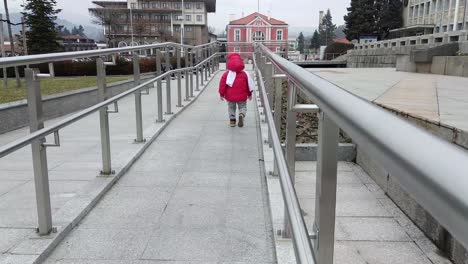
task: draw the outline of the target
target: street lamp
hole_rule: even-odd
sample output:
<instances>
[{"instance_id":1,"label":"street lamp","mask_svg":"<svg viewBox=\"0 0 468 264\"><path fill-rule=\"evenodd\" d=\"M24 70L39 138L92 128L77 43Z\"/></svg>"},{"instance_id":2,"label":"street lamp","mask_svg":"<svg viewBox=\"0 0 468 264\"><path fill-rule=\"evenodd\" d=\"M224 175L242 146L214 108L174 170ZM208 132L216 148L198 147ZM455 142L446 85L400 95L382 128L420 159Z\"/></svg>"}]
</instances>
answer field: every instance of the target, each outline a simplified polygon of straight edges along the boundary
<instances>
[{"instance_id":1,"label":"street lamp","mask_svg":"<svg viewBox=\"0 0 468 264\"><path fill-rule=\"evenodd\" d=\"M130 8L130 18L131 34L131 46L135 45L134 44L134 35L133 24L133 20L132 7L133 7L131 3Z\"/></svg>"},{"instance_id":2,"label":"street lamp","mask_svg":"<svg viewBox=\"0 0 468 264\"><path fill-rule=\"evenodd\" d=\"M185 19L184 4L184 0L181 0L182 4L181 9L182 7L182 12L181 27L180 34L181 38L180 42L182 46L183 45L184 31L184 23Z\"/></svg>"}]
</instances>

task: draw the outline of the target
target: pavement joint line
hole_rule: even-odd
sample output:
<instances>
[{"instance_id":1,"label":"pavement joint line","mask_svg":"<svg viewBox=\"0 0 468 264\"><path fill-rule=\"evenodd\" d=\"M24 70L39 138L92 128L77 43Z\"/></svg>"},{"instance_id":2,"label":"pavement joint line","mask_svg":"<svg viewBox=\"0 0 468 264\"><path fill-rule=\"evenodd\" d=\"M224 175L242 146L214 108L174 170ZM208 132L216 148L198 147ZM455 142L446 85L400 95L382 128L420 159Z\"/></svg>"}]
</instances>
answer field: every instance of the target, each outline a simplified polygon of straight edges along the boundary
<instances>
[{"instance_id":1,"label":"pavement joint line","mask_svg":"<svg viewBox=\"0 0 468 264\"><path fill-rule=\"evenodd\" d=\"M255 114L257 136L258 154L261 177L262 198L264 206L268 209L264 210L266 225L265 223L265 228L268 235L272 244L270 246L276 250L272 250L273 254L273 260L278 260L275 238L275 233L273 221L272 207L271 205L266 172L264 153L264 146L262 138L262 132L261 119L260 115L262 111L258 103L258 97L257 92L253 92L254 96L253 101L256 109Z\"/></svg>"},{"instance_id":2,"label":"pavement joint line","mask_svg":"<svg viewBox=\"0 0 468 264\"><path fill-rule=\"evenodd\" d=\"M104 196L132 166L135 163L166 128L172 121L193 104L206 89L220 71L219 69L210 79L205 87L204 87L198 91L195 97L176 113L170 116L170 119L161 126L154 134L151 138L147 140L133 157L122 167L116 168L116 174L108 178L110 179L105 185L91 200L82 210L78 215L73 217L73 220L65 223L55 223L59 230L52 235L41 237L29 237L21 242L23 242L32 239L38 239L51 240L39 255L33 254L14 254L16 255L37 256L37 258L31 263L36 264L42 263L58 245L81 221L95 206ZM26 227L18 229L36 229ZM62 164L59 164L53 168L56 168ZM59 209L54 215L61 211ZM49 171L53 171L52 167ZM4 253L12 255L11 253ZM72 200L68 202L74 201Z\"/></svg>"}]
</instances>

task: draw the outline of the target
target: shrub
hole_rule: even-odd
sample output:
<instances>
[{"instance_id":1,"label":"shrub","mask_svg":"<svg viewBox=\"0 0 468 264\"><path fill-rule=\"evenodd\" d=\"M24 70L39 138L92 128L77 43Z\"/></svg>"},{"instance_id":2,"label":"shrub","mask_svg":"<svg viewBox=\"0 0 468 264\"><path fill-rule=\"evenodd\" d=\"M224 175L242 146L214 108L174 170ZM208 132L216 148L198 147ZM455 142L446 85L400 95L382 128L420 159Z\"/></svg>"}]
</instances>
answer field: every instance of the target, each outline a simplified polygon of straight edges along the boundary
<instances>
[{"instance_id":1,"label":"shrub","mask_svg":"<svg viewBox=\"0 0 468 264\"><path fill-rule=\"evenodd\" d=\"M326 47L325 52L325 60L331 60L337 57L339 53L340 54L343 54L350 50L354 48L354 44L349 44L337 42L334 42Z\"/></svg>"}]
</instances>

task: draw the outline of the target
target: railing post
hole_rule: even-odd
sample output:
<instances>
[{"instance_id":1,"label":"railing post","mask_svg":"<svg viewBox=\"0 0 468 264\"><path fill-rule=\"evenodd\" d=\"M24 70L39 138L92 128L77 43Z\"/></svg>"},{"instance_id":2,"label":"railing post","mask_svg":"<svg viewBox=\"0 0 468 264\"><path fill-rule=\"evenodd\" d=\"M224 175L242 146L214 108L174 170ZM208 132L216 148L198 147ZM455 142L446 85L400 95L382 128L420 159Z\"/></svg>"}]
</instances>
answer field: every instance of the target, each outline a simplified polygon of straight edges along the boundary
<instances>
[{"instance_id":1,"label":"railing post","mask_svg":"<svg viewBox=\"0 0 468 264\"><path fill-rule=\"evenodd\" d=\"M337 157L339 134L339 127L323 112L319 112L319 128L317 174L316 183L316 202L314 230L317 236L317 241L313 244L317 253L317 262L322 264L332 264L334 252L336 196L337 184Z\"/></svg>"},{"instance_id":2,"label":"railing post","mask_svg":"<svg viewBox=\"0 0 468 264\"><path fill-rule=\"evenodd\" d=\"M190 80L190 97L194 98L194 85L193 74L194 70L192 69L191 69L187 72L189 72ZM189 67L193 67L194 63L193 62L194 56L192 48L188 54L189 58Z\"/></svg>"},{"instance_id":3,"label":"railing post","mask_svg":"<svg viewBox=\"0 0 468 264\"><path fill-rule=\"evenodd\" d=\"M207 64L208 74L208 75L211 79L212 73L212 60L210 60L212 59L208 60ZM212 55L211 52L211 47L208 47L207 49L208 53L208 57L210 57Z\"/></svg>"},{"instance_id":4,"label":"railing post","mask_svg":"<svg viewBox=\"0 0 468 264\"><path fill-rule=\"evenodd\" d=\"M185 101L191 101L190 98L190 93L189 72L187 69L189 66L189 51L187 47L184 56L185 54L185 72L184 70L185 78Z\"/></svg>"},{"instance_id":5,"label":"railing post","mask_svg":"<svg viewBox=\"0 0 468 264\"><path fill-rule=\"evenodd\" d=\"M200 76L200 85L203 86L204 84L204 74L203 69L204 65L202 64L198 65L201 67L198 69ZM200 60L203 61L203 60L204 59Z\"/></svg>"},{"instance_id":6,"label":"railing post","mask_svg":"<svg viewBox=\"0 0 468 264\"><path fill-rule=\"evenodd\" d=\"M281 130L282 106L283 86L283 82L286 78L286 75L282 74L277 74L273 76L275 91L274 117L275 127L278 133L277 137L281 137ZM274 162L274 168L273 175L278 175L276 159L275 157Z\"/></svg>"},{"instance_id":7,"label":"railing post","mask_svg":"<svg viewBox=\"0 0 468 264\"><path fill-rule=\"evenodd\" d=\"M145 141L143 137L143 131L142 110L142 105L141 92L136 92L135 95L135 102L136 124L136 136L135 143L141 143ZM140 85L141 78L140 73L140 71L139 56L137 52L133 52L132 57L133 55L133 67L134 83L134 87Z\"/></svg>"},{"instance_id":8,"label":"railing post","mask_svg":"<svg viewBox=\"0 0 468 264\"><path fill-rule=\"evenodd\" d=\"M170 75L166 75L166 105L167 103L166 108L167 110L165 114L167 115L171 115L173 114L171 104L172 106L171 89L171 77ZM165 53L165 57L166 73L170 71L171 70L170 53L170 46L166 46Z\"/></svg>"},{"instance_id":9,"label":"railing post","mask_svg":"<svg viewBox=\"0 0 468 264\"><path fill-rule=\"evenodd\" d=\"M42 145L45 141L45 138L35 140L31 143L32 153L36 199L38 218L38 231L39 235L48 235L52 230L52 220L50 198L47 159L46 147ZM44 122L40 85L40 81L37 76L39 72L38 69L25 68L26 87L30 128L31 133L44 128Z\"/></svg>"},{"instance_id":10,"label":"railing post","mask_svg":"<svg viewBox=\"0 0 468 264\"><path fill-rule=\"evenodd\" d=\"M296 120L296 113L292 110L297 101L297 90L295 85L291 82L289 82L288 92L287 97L287 113L286 136L286 160L288 167L288 171L290 175L293 185L295 182L295 162L296 140L297 129ZM283 237L286 238L292 238L292 232L290 224L290 220L285 210Z\"/></svg>"},{"instance_id":11,"label":"railing post","mask_svg":"<svg viewBox=\"0 0 468 264\"><path fill-rule=\"evenodd\" d=\"M195 73L196 80L195 78L195 82L196 86L196 91L200 91L199 74L199 69L197 65L197 67L193 72ZM197 48L195 55L196 53L197 63L198 65L199 60L198 58L199 58L198 54L198 50Z\"/></svg>"},{"instance_id":12,"label":"railing post","mask_svg":"<svg viewBox=\"0 0 468 264\"><path fill-rule=\"evenodd\" d=\"M157 82L157 113L158 117L156 122L161 123L165 121L163 118L163 107L162 88L162 81L160 78ZM161 76L162 71L161 60L161 53L159 49L157 49L156 52L156 68L157 76Z\"/></svg>"},{"instance_id":13,"label":"railing post","mask_svg":"<svg viewBox=\"0 0 468 264\"><path fill-rule=\"evenodd\" d=\"M273 66L271 62L265 64L264 69L265 72L263 76L264 76L266 91L267 89L267 95L270 107L271 106L273 106L274 88L272 87L273 85L272 79L273 75ZM268 136L269 134L268 140L269 146L272 147L271 132L272 131L268 130L269 131Z\"/></svg>"},{"instance_id":14,"label":"railing post","mask_svg":"<svg viewBox=\"0 0 468 264\"><path fill-rule=\"evenodd\" d=\"M208 81L208 66L207 62L205 62L204 67L205 81Z\"/></svg>"},{"instance_id":15,"label":"railing post","mask_svg":"<svg viewBox=\"0 0 468 264\"><path fill-rule=\"evenodd\" d=\"M178 102L177 107L183 107L182 102L182 80L181 82L182 73L179 71L177 74L178 95ZM177 69L180 70L181 68L181 49L177 47L176 48L177 65Z\"/></svg>"},{"instance_id":16,"label":"railing post","mask_svg":"<svg viewBox=\"0 0 468 264\"><path fill-rule=\"evenodd\" d=\"M102 153L102 157L103 167L101 173L103 175L109 175L113 174L111 167L111 158L110 141L109 122L109 118L108 107L99 110L100 122L101 145ZM99 102L105 101L107 98L106 70L106 66L102 58L97 58L96 62L97 68L97 76L98 98Z\"/></svg>"}]
</instances>

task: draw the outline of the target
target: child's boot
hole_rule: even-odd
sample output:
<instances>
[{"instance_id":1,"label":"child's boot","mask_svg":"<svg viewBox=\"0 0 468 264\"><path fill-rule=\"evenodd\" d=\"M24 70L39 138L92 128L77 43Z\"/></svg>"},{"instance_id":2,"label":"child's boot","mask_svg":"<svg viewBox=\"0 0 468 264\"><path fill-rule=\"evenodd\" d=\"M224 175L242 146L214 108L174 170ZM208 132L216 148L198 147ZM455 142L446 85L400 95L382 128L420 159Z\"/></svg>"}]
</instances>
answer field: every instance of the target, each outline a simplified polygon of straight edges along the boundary
<instances>
[{"instance_id":1,"label":"child's boot","mask_svg":"<svg viewBox=\"0 0 468 264\"><path fill-rule=\"evenodd\" d=\"M231 119L230 122L230 127L235 127L236 125L236 120L235 119Z\"/></svg>"},{"instance_id":2,"label":"child's boot","mask_svg":"<svg viewBox=\"0 0 468 264\"><path fill-rule=\"evenodd\" d=\"M245 116L244 114L240 114L239 116L239 120L238 125L239 127L243 127L244 125L244 120Z\"/></svg>"}]
</instances>

